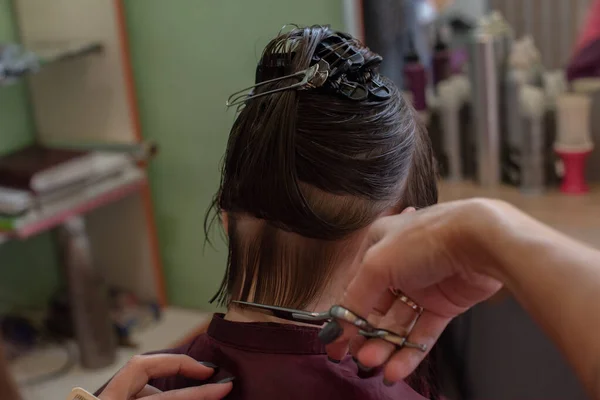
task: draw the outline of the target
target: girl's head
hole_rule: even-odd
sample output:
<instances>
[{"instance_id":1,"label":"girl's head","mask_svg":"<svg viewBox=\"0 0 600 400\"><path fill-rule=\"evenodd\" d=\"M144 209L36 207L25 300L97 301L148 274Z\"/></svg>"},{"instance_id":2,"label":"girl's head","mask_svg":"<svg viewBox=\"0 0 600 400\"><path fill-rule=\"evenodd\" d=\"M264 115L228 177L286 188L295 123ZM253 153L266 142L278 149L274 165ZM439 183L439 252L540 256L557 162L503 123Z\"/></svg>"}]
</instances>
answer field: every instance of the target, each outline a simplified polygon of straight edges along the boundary
<instances>
[{"instance_id":1,"label":"girl's head","mask_svg":"<svg viewBox=\"0 0 600 400\"><path fill-rule=\"evenodd\" d=\"M220 188L211 211L225 215L229 247L228 267L220 291L215 297L223 305L232 300L243 300L295 308L305 308L315 303L328 288L350 265L366 228L382 215L401 212L406 207L424 207L437 203L436 168L429 139L414 110L391 82L377 73L380 57L348 35L336 32L325 26L311 26L280 34L267 45L257 67L256 84L305 70L323 58L328 61L331 68L349 68L346 74L330 74L325 84L319 88L285 89L298 82L298 78L283 79L257 87L245 102L231 130L225 157ZM372 93L362 100L350 99L347 94L370 88ZM382 87L387 95L379 96L375 91ZM356 53L353 64L345 59ZM258 95L275 89L284 89L270 94Z\"/></svg>"}]
</instances>

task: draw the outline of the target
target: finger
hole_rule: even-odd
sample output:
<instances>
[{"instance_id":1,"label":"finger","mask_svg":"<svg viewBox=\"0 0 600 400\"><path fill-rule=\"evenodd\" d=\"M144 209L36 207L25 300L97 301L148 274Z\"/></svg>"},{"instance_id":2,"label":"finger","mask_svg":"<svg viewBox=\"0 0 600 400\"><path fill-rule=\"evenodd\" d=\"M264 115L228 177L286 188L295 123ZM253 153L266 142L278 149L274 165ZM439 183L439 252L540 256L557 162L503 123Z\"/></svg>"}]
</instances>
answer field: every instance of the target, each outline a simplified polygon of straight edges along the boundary
<instances>
[{"instance_id":1,"label":"finger","mask_svg":"<svg viewBox=\"0 0 600 400\"><path fill-rule=\"evenodd\" d=\"M349 341L349 352L353 358L353 359L357 360L360 350L367 340L365 337L357 335Z\"/></svg>"},{"instance_id":2,"label":"finger","mask_svg":"<svg viewBox=\"0 0 600 400\"><path fill-rule=\"evenodd\" d=\"M145 400L219 400L227 396L232 389L233 385L231 381L223 384L209 384L201 386L179 389L161 393L142 399Z\"/></svg>"},{"instance_id":3,"label":"finger","mask_svg":"<svg viewBox=\"0 0 600 400\"><path fill-rule=\"evenodd\" d=\"M145 385L145 386L141 391L136 394L136 399L140 399L146 397L156 394L163 393L160 390L150 385Z\"/></svg>"},{"instance_id":4,"label":"finger","mask_svg":"<svg viewBox=\"0 0 600 400\"><path fill-rule=\"evenodd\" d=\"M366 241L362 248L368 248L363 255L359 254L357 262L361 264L356 275L349 285L341 303L345 307L364 318L368 318L377 306L382 296L389 291L389 275L386 271L389 266L381 263L383 262L377 259L377 248L380 244L373 246ZM319 337L327 345L327 352L330 358L339 360L347 353L349 344L352 338L356 336L359 329L350 324L334 320L324 327ZM376 236L371 236L369 240L376 240ZM387 310L379 310L384 313Z\"/></svg>"},{"instance_id":5,"label":"finger","mask_svg":"<svg viewBox=\"0 0 600 400\"><path fill-rule=\"evenodd\" d=\"M397 334L402 337L407 337L411 331L415 322L419 316L414 310L401 300L397 299L386 315L382 318L377 327ZM362 365L371 368L380 366L386 362L396 350L396 345L380 339L374 339L366 342L362 347L372 356L366 359L360 358ZM367 349L373 349L370 353Z\"/></svg>"},{"instance_id":6,"label":"finger","mask_svg":"<svg viewBox=\"0 0 600 400\"><path fill-rule=\"evenodd\" d=\"M134 396L142 390L150 379L154 378L178 375L183 375L187 377L201 380L210 377L215 370L206 366L186 355L162 354L157 355L139 356L133 357L113 378L99 397L102 400L114 400L127 399Z\"/></svg>"},{"instance_id":7,"label":"finger","mask_svg":"<svg viewBox=\"0 0 600 400\"><path fill-rule=\"evenodd\" d=\"M387 265L382 265L382 260L376 259L377 247L387 231L388 224L382 219L370 228L357 254L355 261L360 266L352 270L358 270L357 274L351 282L340 304L361 316L368 319L375 308L380 314L384 314L393 302L389 297L385 282L391 282L389 279L390 275L386 271ZM330 358L336 360L342 359L349 349L350 342L356 335L358 329L350 324L338 321L333 321L324 328L320 337L327 346L327 353ZM416 210L412 207L406 209L401 213L411 213Z\"/></svg>"},{"instance_id":8,"label":"finger","mask_svg":"<svg viewBox=\"0 0 600 400\"><path fill-rule=\"evenodd\" d=\"M381 296L379 301L376 307L375 306L371 313L367 318L368 322L373 326L380 326L381 322L385 315L394 303L397 298L389 289ZM349 345L349 352L355 359L362 345L366 342L366 338L357 335L352 338Z\"/></svg>"},{"instance_id":9,"label":"finger","mask_svg":"<svg viewBox=\"0 0 600 400\"><path fill-rule=\"evenodd\" d=\"M380 295L379 300L376 305L373 309L371 314L374 319L374 323L372 324L377 324L389 311L392 306L393 306L397 299L397 295L392 292L391 288L388 288L385 292Z\"/></svg>"},{"instance_id":10,"label":"finger","mask_svg":"<svg viewBox=\"0 0 600 400\"><path fill-rule=\"evenodd\" d=\"M357 275L351 282L343 297L342 305L357 313L362 316L368 317L374 311L381 315L385 315L396 299L396 296L384 288L388 289L392 284L391 275L388 273L390 265L386 262L386 258L380 256L380 250L386 247L382 241L388 229L388 225L383 219L382 222L374 224L367 235L356 258L360 265ZM399 214L411 214L417 210L413 207L408 207Z\"/></svg>"},{"instance_id":11,"label":"finger","mask_svg":"<svg viewBox=\"0 0 600 400\"><path fill-rule=\"evenodd\" d=\"M427 352L422 352L418 350L410 348L403 348L393 354L389 357L388 351L377 343L373 344L374 340L367 341L361 350L358 356L362 363L369 363L369 365L381 365L381 362L385 362L384 377L388 382L397 382L406 378L414 371L427 355L451 319L426 311L425 310L417 322L408 338L410 342L427 345Z\"/></svg>"}]
</instances>

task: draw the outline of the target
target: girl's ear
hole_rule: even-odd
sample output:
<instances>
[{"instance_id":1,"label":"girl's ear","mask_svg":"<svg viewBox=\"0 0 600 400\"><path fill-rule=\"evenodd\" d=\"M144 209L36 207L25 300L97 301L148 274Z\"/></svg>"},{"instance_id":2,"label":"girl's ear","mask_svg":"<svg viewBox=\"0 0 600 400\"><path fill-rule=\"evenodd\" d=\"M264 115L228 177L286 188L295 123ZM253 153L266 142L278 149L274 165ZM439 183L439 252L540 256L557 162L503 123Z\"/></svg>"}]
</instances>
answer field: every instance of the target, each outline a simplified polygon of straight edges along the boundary
<instances>
[{"instance_id":1,"label":"girl's ear","mask_svg":"<svg viewBox=\"0 0 600 400\"><path fill-rule=\"evenodd\" d=\"M389 216L406 213L414 212L417 210L413 207L407 207L403 209L401 209L398 207L393 207L389 209L389 210L385 212L383 216Z\"/></svg>"},{"instance_id":2,"label":"girl's ear","mask_svg":"<svg viewBox=\"0 0 600 400\"><path fill-rule=\"evenodd\" d=\"M415 212L416 210L416 208L412 207L408 207L406 208L399 213L401 214Z\"/></svg>"}]
</instances>

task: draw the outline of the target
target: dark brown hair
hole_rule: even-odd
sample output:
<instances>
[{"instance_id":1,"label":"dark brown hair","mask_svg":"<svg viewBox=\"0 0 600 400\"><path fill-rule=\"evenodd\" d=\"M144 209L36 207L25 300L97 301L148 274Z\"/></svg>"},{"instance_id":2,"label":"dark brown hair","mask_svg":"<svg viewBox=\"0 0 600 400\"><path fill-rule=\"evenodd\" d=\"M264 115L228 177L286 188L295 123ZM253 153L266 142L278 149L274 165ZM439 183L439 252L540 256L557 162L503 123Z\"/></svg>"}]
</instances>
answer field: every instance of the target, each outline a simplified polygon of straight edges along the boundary
<instances>
[{"instance_id":1,"label":"dark brown hair","mask_svg":"<svg viewBox=\"0 0 600 400\"><path fill-rule=\"evenodd\" d=\"M343 249L343 239L374 222L382 213L391 208L399 210L409 206L420 208L437 203L436 167L429 139L414 110L390 81L380 77L391 92L390 98L355 101L334 93L317 90L287 90L246 100L231 130L225 156L220 187L205 221L205 230L208 236L211 221L222 212L227 213L229 250L226 274L219 291L213 299L226 306L230 300L244 300L295 308L304 308L317 299L325 289L337 257ZM266 46L257 70L257 83L304 70L311 65L317 46L324 40L338 33L325 26L311 26L280 34ZM339 34L359 48L367 63L378 56L346 34ZM288 87L293 81L287 79L264 85L259 91ZM276 69L270 62L276 55L278 62Z\"/></svg>"}]
</instances>

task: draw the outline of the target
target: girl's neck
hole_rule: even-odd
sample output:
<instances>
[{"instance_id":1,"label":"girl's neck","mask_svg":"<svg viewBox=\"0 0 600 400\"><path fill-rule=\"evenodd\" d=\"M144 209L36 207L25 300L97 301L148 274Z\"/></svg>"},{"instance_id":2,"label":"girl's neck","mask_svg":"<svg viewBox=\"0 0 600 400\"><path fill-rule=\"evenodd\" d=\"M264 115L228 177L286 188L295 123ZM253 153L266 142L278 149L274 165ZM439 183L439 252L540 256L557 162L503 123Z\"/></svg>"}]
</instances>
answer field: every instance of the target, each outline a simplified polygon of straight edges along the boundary
<instances>
[{"instance_id":1,"label":"girl's neck","mask_svg":"<svg viewBox=\"0 0 600 400\"><path fill-rule=\"evenodd\" d=\"M355 256L351 249L359 247L362 237L356 234L356 237L348 241L348 250L344 257L337 261L337 264L332 275L327 279L328 283L320 296L317 296L313 302L303 309L303 311L318 312L326 311L339 300L342 296L353 275L353 270L356 266L354 258ZM272 322L286 324L291 324L305 326L315 326L297 322L284 320L254 309L236 307L232 305L229 308L225 316L226 320L237 322Z\"/></svg>"}]
</instances>

